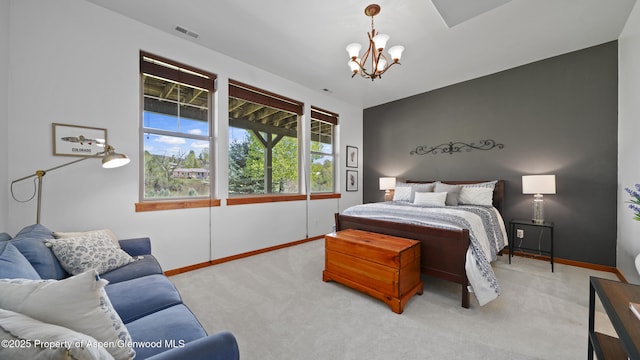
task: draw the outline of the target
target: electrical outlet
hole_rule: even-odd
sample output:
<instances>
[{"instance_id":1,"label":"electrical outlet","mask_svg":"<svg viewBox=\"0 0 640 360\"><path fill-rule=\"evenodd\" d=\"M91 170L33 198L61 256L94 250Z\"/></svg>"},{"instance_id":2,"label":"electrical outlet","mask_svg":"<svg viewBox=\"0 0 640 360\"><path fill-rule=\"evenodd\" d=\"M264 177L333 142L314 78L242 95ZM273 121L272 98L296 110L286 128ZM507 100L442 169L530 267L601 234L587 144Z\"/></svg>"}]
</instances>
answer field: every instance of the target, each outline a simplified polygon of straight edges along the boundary
<instances>
[{"instance_id":1,"label":"electrical outlet","mask_svg":"<svg viewBox=\"0 0 640 360\"><path fill-rule=\"evenodd\" d=\"M516 232L516 237L520 239L524 238L524 230L522 229L517 229Z\"/></svg>"}]
</instances>

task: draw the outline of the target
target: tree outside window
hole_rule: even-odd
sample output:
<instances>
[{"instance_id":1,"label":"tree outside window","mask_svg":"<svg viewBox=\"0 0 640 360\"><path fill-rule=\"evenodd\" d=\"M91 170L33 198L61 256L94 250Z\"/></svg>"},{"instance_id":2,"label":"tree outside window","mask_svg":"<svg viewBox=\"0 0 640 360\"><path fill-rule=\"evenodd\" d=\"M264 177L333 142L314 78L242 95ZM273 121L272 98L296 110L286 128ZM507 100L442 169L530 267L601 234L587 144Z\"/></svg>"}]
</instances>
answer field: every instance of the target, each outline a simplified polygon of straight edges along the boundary
<instances>
[{"instance_id":1,"label":"tree outside window","mask_svg":"<svg viewBox=\"0 0 640 360\"><path fill-rule=\"evenodd\" d=\"M260 194L295 194L300 192L299 177L299 139L298 124L299 115L295 111L283 110L278 101L262 93L257 93L254 89L240 88L240 83L230 82L229 113L229 192L230 196L237 195Z\"/></svg>"}]
</instances>

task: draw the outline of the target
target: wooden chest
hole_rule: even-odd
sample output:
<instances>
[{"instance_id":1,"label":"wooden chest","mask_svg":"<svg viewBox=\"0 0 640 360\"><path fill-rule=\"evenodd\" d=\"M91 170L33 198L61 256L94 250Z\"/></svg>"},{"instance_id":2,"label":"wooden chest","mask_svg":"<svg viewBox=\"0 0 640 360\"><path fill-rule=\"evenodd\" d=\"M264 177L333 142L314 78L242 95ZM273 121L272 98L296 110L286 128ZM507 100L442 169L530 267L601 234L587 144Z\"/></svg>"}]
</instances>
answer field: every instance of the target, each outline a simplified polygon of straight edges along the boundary
<instances>
[{"instance_id":1,"label":"wooden chest","mask_svg":"<svg viewBox=\"0 0 640 360\"><path fill-rule=\"evenodd\" d=\"M423 284L420 277L420 242L418 241L358 230L348 229L325 235L325 269L323 273L323 281L335 281L381 300L388 304L394 312L401 313L408 300L414 295L423 293Z\"/></svg>"}]
</instances>

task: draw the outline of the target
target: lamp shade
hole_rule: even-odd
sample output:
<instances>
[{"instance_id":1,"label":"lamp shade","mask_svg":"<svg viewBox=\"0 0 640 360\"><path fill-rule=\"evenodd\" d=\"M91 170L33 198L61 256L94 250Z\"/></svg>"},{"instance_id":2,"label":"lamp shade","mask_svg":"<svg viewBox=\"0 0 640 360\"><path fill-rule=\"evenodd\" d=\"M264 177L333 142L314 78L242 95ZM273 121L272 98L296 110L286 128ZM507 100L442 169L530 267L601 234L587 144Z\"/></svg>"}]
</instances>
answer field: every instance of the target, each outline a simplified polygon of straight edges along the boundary
<instances>
[{"instance_id":1,"label":"lamp shade","mask_svg":"<svg viewBox=\"0 0 640 360\"><path fill-rule=\"evenodd\" d=\"M105 146L104 156L102 160L102 168L115 168L123 166L129 163L130 159L126 155L119 153L115 152L115 149L109 145Z\"/></svg>"},{"instance_id":2,"label":"lamp shade","mask_svg":"<svg viewBox=\"0 0 640 360\"><path fill-rule=\"evenodd\" d=\"M390 37L386 34L377 34L373 39L373 41L377 50L381 51L386 47L386 43L387 43Z\"/></svg>"},{"instance_id":3,"label":"lamp shade","mask_svg":"<svg viewBox=\"0 0 640 360\"><path fill-rule=\"evenodd\" d=\"M399 61L401 58L403 50L404 52L404 47L399 45L397 45L392 47L388 50L390 57L391 55L391 59L395 62Z\"/></svg>"},{"instance_id":4,"label":"lamp shade","mask_svg":"<svg viewBox=\"0 0 640 360\"><path fill-rule=\"evenodd\" d=\"M118 153L114 153L108 155L103 158L102 163L102 167L105 168L115 168L123 166L129 163L131 161L130 160L126 155Z\"/></svg>"},{"instance_id":5,"label":"lamp shade","mask_svg":"<svg viewBox=\"0 0 640 360\"><path fill-rule=\"evenodd\" d=\"M361 44L357 43L350 43L346 48L350 58L354 59L358 57L361 49Z\"/></svg>"},{"instance_id":6,"label":"lamp shade","mask_svg":"<svg viewBox=\"0 0 640 360\"><path fill-rule=\"evenodd\" d=\"M522 194L556 194L556 188L555 175L526 175L522 177Z\"/></svg>"},{"instance_id":7,"label":"lamp shade","mask_svg":"<svg viewBox=\"0 0 640 360\"><path fill-rule=\"evenodd\" d=\"M380 178L379 179L379 186L380 190L390 190L395 189L396 183L396 178L394 177L382 177Z\"/></svg>"},{"instance_id":8,"label":"lamp shade","mask_svg":"<svg viewBox=\"0 0 640 360\"><path fill-rule=\"evenodd\" d=\"M354 59L356 60L350 60L349 59L348 64L350 68L353 73L357 73L359 71L359 67L358 63L360 63L360 59L358 58Z\"/></svg>"}]
</instances>

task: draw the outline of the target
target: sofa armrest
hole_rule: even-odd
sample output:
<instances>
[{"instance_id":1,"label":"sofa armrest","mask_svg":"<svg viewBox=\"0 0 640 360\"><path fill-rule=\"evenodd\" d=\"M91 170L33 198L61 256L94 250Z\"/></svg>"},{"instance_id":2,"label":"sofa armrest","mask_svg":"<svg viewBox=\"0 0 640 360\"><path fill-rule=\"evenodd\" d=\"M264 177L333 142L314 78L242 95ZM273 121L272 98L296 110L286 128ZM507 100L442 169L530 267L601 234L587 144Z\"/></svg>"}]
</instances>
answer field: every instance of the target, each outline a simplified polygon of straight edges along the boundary
<instances>
[{"instance_id":1,"label":"sofa armrest","mask_svg":"<svg viewBox=\"0 0 640 360\"><path fill-rule=\"evenodd\" d=\"M239 360L239 351L237 342L235 336L228 332L221 332L204 337L185 344L183 347L177 347L172 349L148 358L150 360L168 360L172 359L207 360Z\"/></svg>"},{"instance_id":2,"label":"sofa armrest","mask_svg":"<svg viewBox=\"0 0 640 360\"><path fill-rule=\"evenodd\" d=\"M150 238L146 237L142 237L144 238L139 238L119 240L120 248L129 254L129 255L133 256L150 255L151 253L151 247Z\"/></svg>"}]
</instances>

